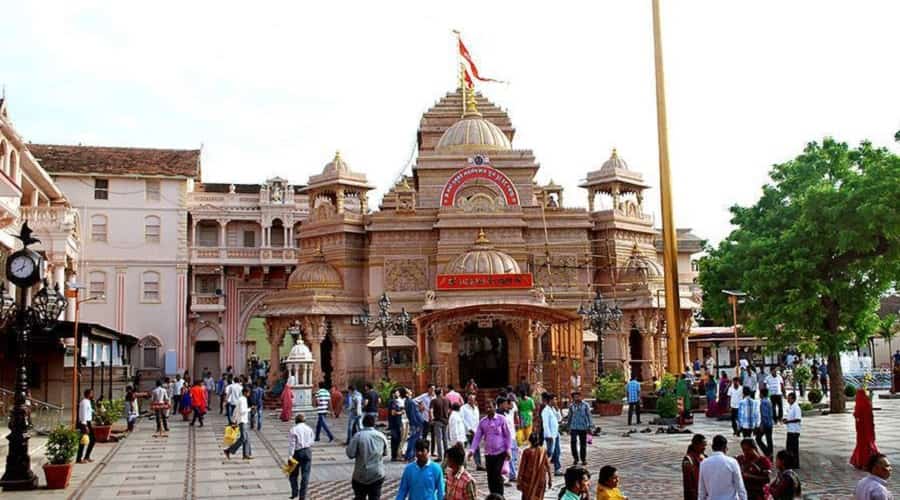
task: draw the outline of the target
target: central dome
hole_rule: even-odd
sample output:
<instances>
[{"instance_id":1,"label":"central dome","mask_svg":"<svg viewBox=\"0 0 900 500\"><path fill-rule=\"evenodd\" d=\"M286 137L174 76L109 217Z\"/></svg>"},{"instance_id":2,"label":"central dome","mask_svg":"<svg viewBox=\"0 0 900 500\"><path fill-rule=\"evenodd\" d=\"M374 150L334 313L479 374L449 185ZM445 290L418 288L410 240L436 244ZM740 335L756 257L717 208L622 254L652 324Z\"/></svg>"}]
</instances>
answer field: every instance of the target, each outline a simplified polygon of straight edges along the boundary
<instances>
[{"instance_id":1,"label":"central dome","mask_svg":"<svg viewBox=\"0 0 900 500\"><path fill-rule=\"evenodd\" d=\"M291 274L288 281L288 288L293 289L308 289L312 288L327 289L342 289L342 280L340 272L331 265L327 263L320 247L315 256L313 261L298 266Z\"/></svg>"},{"instance_id":2,"label":"central dome","mask_svg":"<svg viewBox=\"0 0 900 500\"><path fill-rule=\"evenodd\" d=\"M473 92L468 94L466 111L462 118L447 129L441 137L435 147L436 152L457 153L490 152L495 151L507 151L512 149L510 140L499 127L483 117L477 109Z\"/></svg>"},{"instance_id":3,"label":"central dome","mask_svg":"<svg viewBox=\"0 0 900 500\"><path fill-rule=\"evenodd\" d=\"M517 274L521 273L518 263L508 254L493 249L483 230L481 230L472 249L456 257L445 269L445 273L450 274Z\"/></svg>"}]
</instances>

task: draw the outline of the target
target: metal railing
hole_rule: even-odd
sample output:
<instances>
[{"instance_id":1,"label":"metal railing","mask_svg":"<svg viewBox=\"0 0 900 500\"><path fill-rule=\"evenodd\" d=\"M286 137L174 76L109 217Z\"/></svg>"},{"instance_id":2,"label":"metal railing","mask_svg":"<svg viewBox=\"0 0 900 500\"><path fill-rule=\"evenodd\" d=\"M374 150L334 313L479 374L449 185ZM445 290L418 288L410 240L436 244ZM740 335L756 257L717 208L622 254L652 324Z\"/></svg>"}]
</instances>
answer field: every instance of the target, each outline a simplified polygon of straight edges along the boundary
<instances>
[{"instance_id":1,"label":"metal railing","mask_svg":"<svg viewBox=\"0 0 900 500\"><path fill-rule=\"evenodd\" d=\"M29 427L32 432L43 435L47 434L61 424L64 423L63 407L31 398L30 401ZM14 392L6 389L0 388L0 421L4 426L8 425L12 410L14 406Z\"/></svg>"}]
</instances>

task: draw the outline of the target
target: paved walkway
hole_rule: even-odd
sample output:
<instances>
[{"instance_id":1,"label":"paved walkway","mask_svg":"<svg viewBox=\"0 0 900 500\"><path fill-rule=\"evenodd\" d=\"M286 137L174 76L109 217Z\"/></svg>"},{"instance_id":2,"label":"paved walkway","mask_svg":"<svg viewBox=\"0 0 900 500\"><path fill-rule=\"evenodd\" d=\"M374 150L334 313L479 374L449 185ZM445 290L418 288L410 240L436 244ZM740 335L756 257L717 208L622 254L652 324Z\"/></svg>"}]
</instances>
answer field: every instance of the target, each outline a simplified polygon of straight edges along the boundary
<instances>
[{"instance_id":1,"label":"paved walkway","mask_svg":"<svg viewBox=\"0 0 900 500\"><path fill-rule=\"evenodd\" d=\"M289 493L289 485L279 468L287 452L287 431L290 424L280 422L273 414L267 415L262 432L253 432L251 441L254 460L244 461L238 456L227 461L221 451L223 418L211 413L204 428L191 428L179 418L172 422L168 438L153 438L153 421L141 420L136 432L120 443L97 445L94 465L77 465L72 485L64 492L39 491L24 493L3 493L3 498L66 498L96 500L108 498L196 499L229 497L254 498L285 498ZM596 418L595 424L603 427L605 434L595 437L589 452L589 468L594 474L606 463L618 467L623 489L631 499L680 499L680 461L691 435L640 433L623 436L627 429L624 417ZM801 475L808 498L846 499L861 474L846 463L854 445L854 431L852 414L827 416L806 416L801 441L802 466ZM352 498L349 482L353 467L341 444L346 434L344 418L331 422L338 438L334 443L315 443L309 499L343 500ZM900 464L900 400L877 402L876 422L879 448ZM707 419L698 414L691 431L705 433L709 438L718 432L730 437L730 424ZM384 498L393 498L403 465L387 462L388 479L384 489ZM485 473L475 472L481 497L487 494ZM784 428L780 425L775 432L776 444L784 445ZM563 465L571 463L567 440L564 436ZM892 491L900 493L900 477L891 478ZM507 498L520 498L514 487L507 489ZM737 448L736 440L728 450L734 455ZM557 498L554 490L546 498Z\"/></svg>"}]
</instances>

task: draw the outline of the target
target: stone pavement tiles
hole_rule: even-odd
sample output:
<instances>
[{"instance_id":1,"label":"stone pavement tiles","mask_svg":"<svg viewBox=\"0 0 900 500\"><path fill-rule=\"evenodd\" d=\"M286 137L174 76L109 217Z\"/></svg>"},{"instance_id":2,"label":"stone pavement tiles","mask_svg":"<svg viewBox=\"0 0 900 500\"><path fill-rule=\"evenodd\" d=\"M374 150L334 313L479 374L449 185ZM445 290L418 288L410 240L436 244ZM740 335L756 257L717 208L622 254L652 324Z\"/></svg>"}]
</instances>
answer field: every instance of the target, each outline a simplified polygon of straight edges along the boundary
<instances>
[{"instance_id":1,"label":"stone pavement tiles","mask_svg":"<svg viewBox=\"0 0 900 500\"><path fill-rule=\"evenodd\" d=\"M230 497L255 498L285 498L289 493L288 483L280 469L287 452L287 432L291 424L280 422L275 414L266 414L262 432L254 431L251 436L253 460L244 462L239 455L227 461L222 452L223 418L216 414L209 414L206 427L191 428L179 418L171 421L169 438L153 438L153 422L142 420L136 432L118 446L104 445L108 454L90 476L81 478L66 491L70 498L97 500L108 498L196 499ZM628 429L624 417L595 418L595 424L603 427L604 434L594 437L589 453L589 468L594 475L603 465L612 464L618 468L623 490L632 499L672 499L681 497L680 460L690 439L688 434L634 434L622 436ZM852 414L806 416L801 441L802 467L800 471L807 497L826 499L848 498L861 474L846 463L853 449L855 434ZM353 464L346 456L342 445L346 434L346 418L329 421L338 441L316 443L313 452L313 464L308 499L351 500L350 480ZM900 401L882 401L875 404L883 409L875 413L879 447L896 462L900 462ZM691 431L705 433L709 439L718 432L729 438L729 454L737 454L738 440L731 438L729 422L711 420L697 413ZM394 498L404 464L388 463L383 499ZM486 474L472 471L478 483L479 497L487 495ZM563 466L571 464L568 436L563 436ZM775 429L776 450L781 448L785 439L783 425ZM514 485L506 488L507 498L520 498ZM900 479L893 477L890 482L893 492L900 492ZM546 498L555 498L562 478L555 478L556 485Z\"/></svg>"}]
</instances>

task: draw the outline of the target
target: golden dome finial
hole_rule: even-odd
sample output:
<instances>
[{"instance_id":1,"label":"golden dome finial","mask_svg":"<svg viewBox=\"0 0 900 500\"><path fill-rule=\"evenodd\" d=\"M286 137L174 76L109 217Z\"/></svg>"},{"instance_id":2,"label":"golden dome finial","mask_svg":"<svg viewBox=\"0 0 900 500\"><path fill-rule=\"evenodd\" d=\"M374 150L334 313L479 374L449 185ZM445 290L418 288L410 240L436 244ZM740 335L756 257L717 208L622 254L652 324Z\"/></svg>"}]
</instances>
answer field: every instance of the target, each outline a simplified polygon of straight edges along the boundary
<instances>
[{"instance_id":1,"label":"golden dome finial","mask_svg":"<svg viewBox=\"0 0 900 500\"><path fill-rule=\"evenodd\" d=\"M402 179L401 183L401 187L407 190L411 189L406 176L403 176Z\"/></svg>"},{"instance_id":2,"label":"golden dome finial","mask_svg":"<svg viewBox=\"0 0 900 500\"><path fill-rule=\"evenodd\" d=\"M613 147L612 150L610 159L614 159L618 158L617 149L618 148Z\"/></svg>"},{"instance_id":3,"label":"golden dome finial","mask_svg":"<svg viewBox=\"0 0 900 500\"><path fill-rule=\"evenodd\" d=\"M486 236L485 232L484 232L483 228L479 228L479 232L475 242L477 244L489 244L490 242Z\"/></svg>"},{"instance_id":4,"label":"golden dome finial","mask_svg":"<svg viewBox=\"0 0 900 500\"><path fill-rule=\"evenodd\" d=\"M333 161L335 162L342 161L340 150L336 150L335 153L335 155Z\"/></svg>"},{"instance_id":5,"label":"golden dome finial","mask_svg":"<svg viewBox=\"0 0 900 500\"><path fill-rule=\"evenodd\" d=\"M470 88L466 96L466 110L462 117L477 116L482 116L480 112L478 111L475 97L473 88Z\"/></svg>"}]
</instances>

